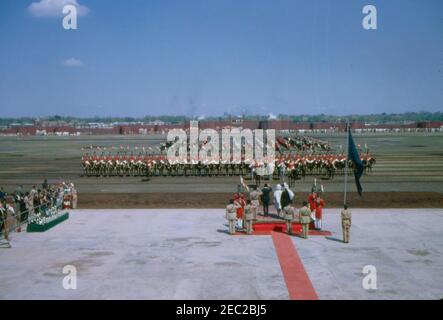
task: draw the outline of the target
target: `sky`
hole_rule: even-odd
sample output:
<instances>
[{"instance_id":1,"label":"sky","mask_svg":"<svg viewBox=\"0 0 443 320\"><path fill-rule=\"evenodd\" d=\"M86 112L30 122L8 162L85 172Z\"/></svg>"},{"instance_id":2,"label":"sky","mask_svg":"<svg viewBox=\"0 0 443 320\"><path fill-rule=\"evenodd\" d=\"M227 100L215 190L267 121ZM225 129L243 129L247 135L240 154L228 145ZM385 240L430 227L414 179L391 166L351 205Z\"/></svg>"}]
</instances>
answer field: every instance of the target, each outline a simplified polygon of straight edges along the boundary
<instances>
[{"instance_id":1,"label":"sky","mask_svg":"<svg viewBox=\"0 0 443 320\"><path fill-rule=\"evenodd\" d=\"M140 117L147 115L215 116L225 114L329 114L333 115L406 112L413 111L443 111L443 0L169 0L0 0L0 117L43 116L56 115L84 117L95 116L117 116ZM65 30L62 26L62 6L69 1L78 7L78 30ZM377 30L364 30L362 8L369 3L377 7Z\"/></svg>"}]
</instances>

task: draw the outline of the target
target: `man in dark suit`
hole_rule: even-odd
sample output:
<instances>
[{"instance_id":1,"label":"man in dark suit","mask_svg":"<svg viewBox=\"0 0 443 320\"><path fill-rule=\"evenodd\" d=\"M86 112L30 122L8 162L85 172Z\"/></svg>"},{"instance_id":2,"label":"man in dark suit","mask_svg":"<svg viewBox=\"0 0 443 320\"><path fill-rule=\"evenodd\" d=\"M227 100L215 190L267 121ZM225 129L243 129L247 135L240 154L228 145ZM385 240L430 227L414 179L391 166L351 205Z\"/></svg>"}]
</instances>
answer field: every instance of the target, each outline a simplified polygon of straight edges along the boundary
<instances>
[{"instance_id":1,"label":"man in dark suit","mask_svg":"<svg viewBox=\"0 0 443 320\"><path fill-rule=\"evenodd\" d=\"M286 183L283 185L284 189L281 195L280 201L281 205L282 210L283 209L293 203L293 201L294 193L290 190L288 185Z\"/></svg>"},{"instance_id":2,"label":"man in dark suit","mask_svg":"<svg viewBox=\"0 0 443 320\"><path fill-rule=\"evenodd\" d=\"M270 195L271 191L272 193L272 188L266 183L263 189L262 190L262 200L263 206L264 216L268 216L269 215L269 211Z\"/></svg>"}]
</instances>

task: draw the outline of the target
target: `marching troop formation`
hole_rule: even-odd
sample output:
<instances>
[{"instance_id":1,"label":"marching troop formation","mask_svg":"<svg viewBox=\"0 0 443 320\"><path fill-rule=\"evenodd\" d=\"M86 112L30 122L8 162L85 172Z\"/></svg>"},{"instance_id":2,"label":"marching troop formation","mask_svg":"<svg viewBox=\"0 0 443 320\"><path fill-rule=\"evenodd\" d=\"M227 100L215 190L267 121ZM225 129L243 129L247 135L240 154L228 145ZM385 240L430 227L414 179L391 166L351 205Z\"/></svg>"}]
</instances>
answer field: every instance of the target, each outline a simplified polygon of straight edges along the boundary
<instances>
[{"instance_id":1,"label":"marching troop formation","mask_svg":"<svg viewBox=\"0 0 443 320\"><path fill-rule=\"evenodd\" d=\"M241 163L236 164L219 162L214 162L191 160L186 164L169 162L166 156L162 155L112 155L105 156L95 154L91 155L85 154L82 158L82 163L84 171L84 175L89 176L241 176L250 175L254 176L257 168L265 166L260 164L253 160L244 159ZM286 176L289 180L303 178L307 175L323 175L329 178L333 178L336 175L344 174L346 163L346 156L343 154L314 154L305 156L285 155L276 156L275 164L268 165L272 174L275 178ZM373 167L376 162L375 158L369 154L362 154L361 158L364 165L366 173L371 172ZM350 163L350 171L353 167Z\"/></svg>"},{"instance_id":2,"label":"marching troop formation","mask_svg":"<svg viewBox=\"0 0 443 320\"><path fill-rule=\"evenodd\" d=\"M141 152L136 146L135 152L122 147L114 156L111 151L97 147L96 149L90 148L89 152L85 152L82 158L82 164L85 176L213 176L246 176L256 177L257 169L265 167L270 174L269 178L280 178L287 177L290 182L304 177L308 175L318 175L331 179L336 175L344 174L346 163L346 155L342 152L338 153L334 151L328 143L317 139L305 137L299 138L288 138L276 137L276 155L275 162L270 164L261 164L254 160L243 156L240 163L233 163L229 161L202 161L197 158L188 158L186 163L168 161L164 151L170 146L166 143L147 149L143 147ZM361 157L366 173L371 172L376 160L366 149L366 153L360 152ZM353 170L351 162L348 170ZM200 147L206 143L203 142Z\"/></svg>"}]
</instances>

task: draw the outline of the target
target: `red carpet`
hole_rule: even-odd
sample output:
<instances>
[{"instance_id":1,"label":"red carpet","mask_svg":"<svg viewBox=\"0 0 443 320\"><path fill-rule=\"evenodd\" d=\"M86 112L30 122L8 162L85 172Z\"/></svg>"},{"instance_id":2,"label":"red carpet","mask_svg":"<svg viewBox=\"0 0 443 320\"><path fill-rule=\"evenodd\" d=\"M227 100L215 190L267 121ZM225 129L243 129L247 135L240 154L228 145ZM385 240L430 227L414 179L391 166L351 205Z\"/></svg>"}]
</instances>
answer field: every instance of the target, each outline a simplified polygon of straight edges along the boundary
<instances>
[{"instance_id":1,"label":"red carpet","mask_svg":"<svg viewBox=\"0 0 443 320\"><path fill-rule=\"evenodd\" d=\"M255 222L253 226L253 235L270 235L274 232L281 232L286 233L286 223L279 221L281 222ZM309 235L316 236L328 236L332 235L330 231L315 230L313 224L312 224L309 231ZM301 224L297 223L293 223L293 232L295 235L299 235L302 233L302 229ZM236 234L245 234L239 232Z\"/></svg>"},{"instance_id":2,"label":"red carpet","mask_svg":"<svg viewBox=\"0 0 443 320\"><path fill-rule=\"evenodd\" d=\"M305 270L302 262L291 239L288 235L280 232L272 232L272 237L278 258L289 294L291 300L318 300L318 297L308 275Z\"/></svg>"}]
</instances>

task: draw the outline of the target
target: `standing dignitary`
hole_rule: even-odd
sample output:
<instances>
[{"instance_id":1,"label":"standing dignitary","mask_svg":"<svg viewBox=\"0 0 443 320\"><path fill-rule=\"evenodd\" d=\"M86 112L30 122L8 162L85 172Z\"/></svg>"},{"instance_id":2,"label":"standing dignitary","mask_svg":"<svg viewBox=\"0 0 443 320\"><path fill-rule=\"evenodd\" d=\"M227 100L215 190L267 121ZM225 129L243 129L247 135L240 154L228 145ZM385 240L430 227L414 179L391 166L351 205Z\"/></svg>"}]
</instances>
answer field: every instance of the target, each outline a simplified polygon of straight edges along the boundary
<instances>
[{"instance_id":1,"label":"standing dignitary","mask_svg":"<svg viewBox=\"0 0 443 320\"><path fill-rule=\"evenodd\" d=\"M280 199L281 208L283 209L287 206L292 203L294 197L294 193L292 191L286 183L283 184L283 190Z\"/></svg>"},{"instance_id":2,"label":"standing dignitary","mask_svg":"<svg viewBox=\"0 0 443 320\"><path fill-rule=\"evenodd\" d=\"M272 188L266 183L263 189L262 190L262 198L263 206L264 216L268 216L269 214L269 205L271 197L270 193L272 192Z\"/></svg>"},{"instance_id":3,"label":"standing dignitary","mask_svg":"<svg viewBox=\"0 0 443 320\"><path fill-rule=\"evenodd\" d=\"M276 187L276 191L274 193L274 205L277 211L278 216L281 217L282 215L282 208L281 201L282 191L282 187L279 183Z\"/></svg>"},{"instance_id":4,"label":"standing dignitary","mask_svg":"<svg viewBox=\"0 0 443 320\"><path fill-rule=\"evenodd\" d=\"M344 210L341 211L341 217L343 233L343 242L345 243L349 243L349 238L351 223L351 217L352 215L350 210L349 210L347 205L344 205Z\"/></svg>"},{"instance_id":5,"label":"standing dignitary","mask_svg":"<svg viewBox=\"0 0 443 320\"><path fill-rule=\"evenodd\" d=\"M309 208L308 209L308 204L305 200L303 203L303 207L299 209L299 219L302 226L302 237L306 239L308 238L309 225L311 221L311 212Z\"/></svg>"}]
</instances>

